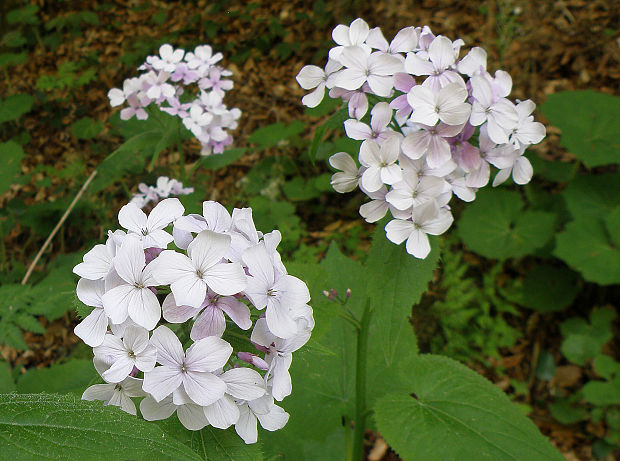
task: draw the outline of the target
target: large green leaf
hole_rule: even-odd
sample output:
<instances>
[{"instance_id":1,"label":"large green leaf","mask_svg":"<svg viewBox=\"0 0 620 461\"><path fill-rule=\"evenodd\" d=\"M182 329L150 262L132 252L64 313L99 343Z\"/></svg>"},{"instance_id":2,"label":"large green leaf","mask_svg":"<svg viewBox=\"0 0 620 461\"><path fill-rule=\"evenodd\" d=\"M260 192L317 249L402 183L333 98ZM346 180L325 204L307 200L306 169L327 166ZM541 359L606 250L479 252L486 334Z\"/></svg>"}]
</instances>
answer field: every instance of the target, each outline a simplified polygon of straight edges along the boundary
<instances>
[{"instance_id":1,"label":"large green leaf","mask_svg":"<svg viewBox=\"0 0 620 461\"><path fill-rule=\"evenodd\" d=\"M418 352L417 341L409 319L414 304L418 303L422 295L427 289L437 263L439 253L438 246L434 245L431 253L423 260L415 258L406 252L404 245L396 245L386 239L382 224L378 225L374 234L368 258L364 266L364 271L367 276L367 293L373 308L369 329L369 343L367 360L368 406L372 405L376 398L388 392L400 389L407 383L411 364Z\"/></svg>"},{"instance_id":2,"label":"large green leaf","mask_svg":"<svg viewBox=\"0 0 620 461\"><path fill-rule=\"evenodd\" d=\"M554 214L540 211L527 210L523 212L523 202L518 192L499 189L479 193L475 202L464 211L458 224L460 236L465 244L473 251L489 258L505 259L512 257L520 257L531 253L545 245L552 237L556 218Z\"/></svg>"},{"instance_id":3,"label":"large green leaf","mask_svg":"<svg viewBox=\"0 0 620 461\"><path fill-rule=\"evenodd\" d=\"M0 100L0 123L16 120L24 114L30 111L34 102L33 96L29 94L18 94L7 97L5 100Z\"/></svg>"},{"instance_id":4,"label":"large green leaf","mask_svg":"<svg viewBox=\"0 0 620 461\"><path fill-rule=\"evenodd\" d=\"M199 160L204 168L211 170L215 170L226 166L232 163L240 158L245 152L247 148L234 148L225 151L221 154L214 154L204 157Z\"/></svg>"},{"instance_id":5,"label":"large green leaf","mask_svg":"<svg viewBox=\"0 0 620 461\"><path fill-rule=\"evenodd\" d=\"M279 122L261 127L256 130L249 136L248 141L262 148L269 148L275 146L284 141L302 132L305 128L305 124L296 120L287 125Z\"/></svg>"},{"instance_id":6,"label":"large green leaf","mask_svg":"<svg viewBox=\"0 0 620 461\"><path fill-rule=\"evenodd\" d=\"M554 254L580 273L586 280L603 285L608 285L620 283L620 248L613 243L601 218L588 218L579 217L567 225L563 232L556 236L556 247Z\"/></svg>"},{"instance_id":7,"label":"large green leaf","mask_svg":"<svg viewBox=\"0 0 620 461\"><path fill-rule=\"evenodd\" d=\"M199 431L190 431L183 427L175 415L170 418L158 423L165 433L177 441L189 446L203 459L207 461L263 461L263 454L261 449L260 436L258 443L248 445L237 435L233 427L226 430L222 430L208 426Z\"/></svg>"},{"instance_id":8,"label":"large green leaf","mask_svg":"<svg viewBox=\"0 0 620 461\"><path fill-rule=\"evenodd\" d=\"M601 93L591 90L583 91L566 91L550 95L540 109L550 122L562 130L561 144L582 161L589 167L618 163L618 153L620 149L620 125L618 121L620 117L620 97Z\"/></svg>"},{"instance_id":9,"label":"large green leaf","mask_svg":"<svg viewBox=\"0 0 620 461\"><path fill-rule=\"evenodd\" d=\"M0 159L2 166L0 169L0 195L12 185L15 178L21 171L21 161L24 156L23 148L17 143L13 141L11 141L4 143L0 143Z\"/></svg>"},{"instance_id":10,"label":"large green leaf","mask_svg":"<svg viewBox=\"0 0 620 461\"><path fill-rule=\"evenodd\" d=\"M323 141L326 133L330 130L336 128L342 128L343 122L349 118L347 106L345 105L336 112L325 122L315 130L315 133L309 149L309 157L313 163L316 159L317 153L321 144Z\"/></svg>"},{"instance_id":11,"label":"large green leaf","mask_svg":"<svg viewBox=\"0 0 620 461\"><path fill-rule=\"evenodd\" d=\"M47 459L64 460L98 461L102 459L123 461L128 459L145 460L161 460L168 459L194 461L202 459L190 448L164 433L157 424L139 420L115 407L105 406L100 402L91 402L81 401L70 395L46 394L1 394L0 399L0 439L2 439L2 458L22 461Z\"/></svg>"},{"instance_id":12,"label":"large green leaf","mask_svg":"<svg viewBox=\"0 0 620 461\"><path fill-rule=\"evenodd\" d=\"M586 361L599 355L602 347L614 337L611 329L613 320L616 316L615 311L610 308L600 308L592 311L589 322L582 318L576 317L565 320L561 325L561 331L564 338L561 346L561 350L564 356L570 361L579 365L585 365Z\"/></svg>"},{"instance_id":13,"label":"large green leaf","mask_svg":"<svg viewBox=\"0 0 620 461\"><path fill-rule=\"evenodd\" d=\"M567 207L573 218L600 218L607 214L620 204L620 173L606 173L594 175L582 175L575 178L568 186L562 194L565 200Z\"/></svg>"},{"instance_id":14,"label":"large green leaf","mask_svg":"<svg viewBox=\"0 0 620 461\"><path fill-rule=\"evenodd\" d=\"M375 418L378 429L389 444L403 460L483 461L523 461L564 460L562 456L538 431L535 425L496 387L478 374L459 363L446 357L427 355L417 357L411 369L411 379L409 393L390 393L379 398L375 406Z\"/></svg>"}]
</instances>

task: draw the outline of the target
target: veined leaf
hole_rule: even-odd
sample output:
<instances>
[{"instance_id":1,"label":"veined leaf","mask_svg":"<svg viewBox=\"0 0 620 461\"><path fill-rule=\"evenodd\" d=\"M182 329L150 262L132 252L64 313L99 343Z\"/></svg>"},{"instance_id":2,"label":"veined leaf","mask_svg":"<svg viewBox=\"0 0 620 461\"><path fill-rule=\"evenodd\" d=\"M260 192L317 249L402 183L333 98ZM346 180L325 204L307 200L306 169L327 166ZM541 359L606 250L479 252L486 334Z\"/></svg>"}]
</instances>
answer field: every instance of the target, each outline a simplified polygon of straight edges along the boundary
<instances>
[{"instance_id":1,"label":"veined leaf","mask_svg":"<svg viewBox=\"0 0 620 461\"><path fill-rule=\"evenodd\" d=\"M563 457L539 432L535 425L496 387L481 376L463 365L446 357L427 355L419 355L411 368L410 394L404 392L388 394L379 398L374 409L377 428L403 460L487 461L563 461Z\"/></svg>"},{"instance_id":2,"label":"veined leaf","mask_svg":"<svg viewBox=\"0 0 620 461\"><path fill-rule=\"evenodd\" d=\"M197 461L203 459L190 448L164 433L157 424L139 420L134 416L125 413L116 407L105 406L100 402L88 402L79 400L72 396L53 394L1 394L0 399L0 435L3 457L22 461L47 459L64 460L98 461L102 459L123 461L128 459L149 460L173 459L183 461Z\"/></svg>"}]
</instances>

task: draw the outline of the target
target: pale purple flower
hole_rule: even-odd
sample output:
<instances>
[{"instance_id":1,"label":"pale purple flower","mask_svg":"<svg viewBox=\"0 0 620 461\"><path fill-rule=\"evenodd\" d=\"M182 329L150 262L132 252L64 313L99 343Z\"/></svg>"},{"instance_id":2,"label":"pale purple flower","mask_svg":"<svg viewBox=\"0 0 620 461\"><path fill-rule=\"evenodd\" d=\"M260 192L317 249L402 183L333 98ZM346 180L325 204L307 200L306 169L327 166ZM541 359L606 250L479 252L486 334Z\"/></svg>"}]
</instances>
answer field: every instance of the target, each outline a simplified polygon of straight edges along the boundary
<instances>
[{"instance_id":1,"label":"pale purple flower","mask_svg":"<svg viewBox=\"0 0 620 461\"><path fill-rule=\"evenodd\" d=\"M388 126L392 120L392 110L386 102L379 102L372 108L371 115L370 126L355 119L349 119L344 122L345 131L348 137L357 140L376 140L379 144L393 134L393 130Z\"/></svg>"},{"instance_id":2,"label":"pale purple flower","mask_svg":"<svg viewBox=\"0 0 620 461\"><path fill-rule=\"evenodd\" d=\"M147 57L146 62L154 69L170 73L174 71L178 63L182 60L185 53L182 49L175 49L169 44L164 44L159 49L159 56L151 56Z\"/></svg>"},{"instance_id":3,"label":"pale purple flower","mask_svg":"<svg viewBox=\"0 0 620 461\"><path fill-rule=\"evenodd\" d=\"M441 88L437 93L422 85L414 86L407 95L408 101L413 109L413 113L410 119L411 122L432 126L436 124L440 120L448 125L462 125L468 120L471 110L471 105L465 102L468 95L466 88L458 83L451 83Z\"/></svg>"},{"instance_id":4,"label":"pale purple flower","mask_svg":"<svg viewBox=\"0 0 620 461\"><path fill-rule=\"evenodd\" d=\"M400 30L389 44L378 26L370 30L366 40L366 44L373 48L391 55L399 59L404 61L404 59L400 53L405 53L413 51L417 48L418 42L418 37L414 27L407 27Z\"/></svg>"},{"instance_id":5,"label":"pale purple flower","mask_svg":"<svg viewBox=\"0 0 620 461\"><path fill-rule=\"evenodd\" d=\"M302 104L308 107L317 107L323 99L328 80L334 73L343 67L339 62L329 59L324 70L314 65L305 65L296 76L296 80L302 88L307 90L314 89L313 91L302 98Z\"/></svg>"},{"instance_id":6,"label":"pale purple flower","mask_svg":"<svg viewBox=\"0 0 620 461\"><path fill-rule=\"evenodd\" d=\"M140 238L144 248L154 247L165 248L174 238L164 230L170 223L183 214L184 208L180 201L176 198L167 198L158 203L150 212L148 216L139 208L134 204L130 203L122 207L119 213L118 219L120 224L131 233L137 234Z\"/></svg>"},{"instance_id":7,"label":"pale purple flower","mask_svg":"<svg viewBox=\"0 0 620 461\"><path fill-rule=\"evenodd\" d=\"M348 47L355 46L362 47L370 51L370 47L364 43L368 37L369 31L369 26L363 19L357 18L348 26L340 24L335 27L332 32L332 39L339 45L329 50L329 58L338 61L341 55L342 51Z\"/></svg>"},{"instance_id":8,"label":"pale purple flower","mask_svg":"<svg viewBox=\"0 0 620 461\"><path fill-rule=\"evenodd\" d=\"M530 100L523 101L520 101L516 106L516 111L518 115L518 121L517 125L510 134L510 140L517 148L539 143L546 136L546 130L543 124L539 122L535 122L532 114L536 106L535 103Z\"/></svg>"},{"instance_id":9,"label":"pale purple flower","mask_svg":"<svg viewBox=\"0 0 620 461\"><path fill-rule=\"evenodd\" d=\"M239 436L243 439L246 444L256 443L258 438L257 427L257 419L263 428L269 431L275 431L280 429L285 426L289 418L289 414L280 407L274 403L273 398L269 393L261 397L251 401L246 401L239 403L239 416L238 420L235 424L235 430Z\"/></svg>"},{"instance_id":10,"label":"pale purple flower","mask_svg":"<svg viewBox=\"0 0 620 461\"><path fill-rule=\"evenodd\" d=\"M508 133L512 131L517 125L519 119L514 104L505 98L498 98L494 97L491 85L484 76L475 76L470 79L470 83L472 87L473 101L469 123L474 126L478 126L486 122L489 137L498 144L503 144L508 143Z\"/></svg>"},{"instance_id":11,"label":"pale purple flower","mask_svg":"<svg viewBox=\"0 0 620 461\"><path fill-rule=\"evenodd\" d=\"M360 177L360 172L358 166L350 155L344 152L338 152L330 157L329 160L330 165L337 170L342 170L333 174L330 183L335 190L340 193L352 192L358 185Z\"/></svg>"},{"instance_id":12,"label":"pale purple flower","mask_svg":"<svg viewBox=\"0 0 620 461\"><path fill-rule=\"evenodd\" d=\"M339 71L335 78L334 82L336 86L349 90L355 90L362 87L363 84L367 82L373 93L379 96L388 96L392 90L394 79L393 74L403 71L403 65L401 61L383 52L377 52L371 53L366 49L356 46L347 47L342 51L338 60L342 63L345 68Z\"/></svg>"},{"instance_id":13,"label":"pale purple flower","mask_svg":"<svg viewBox=\"0 0 620 461\"><path fill-rule=\"evenodd\" d=\"M412 53L408 53L405 61L405 71L413 75L419 76L428 75L422 85L436 92L441 88L454 83L459 83L463 84L463 80L453 68L456 58L452 40L440 35L434 38L428 49L428 59L423 58L418 54Z\"/></svg>"},{"instance_id":14,"label":"pale purple flower","mask_svg":"<svg viewBox=\"0 0 620 461\"><path fill-rule=\"evenodd\" d=\"M77 296L80 301L88 306L94 307L90 314L81 321L74 329L74 333L88 345L92 347L98 346L103 342L107 329L109 321L107 316L104 311L102 297L105 290L105 284L103 280L98 280L94 281L82 278L78 281L77 288Z\"/></svg>"},{"instance_id":15,"label":"pale purple flower","mask_svg":"<svg viewBox=\"0 0 620 461\"><path fill-rule=\"evenodd\" d=\"M435 126L430 126L419 124L421 129L407 135L403 141L401 147L403 154L414 160L426 155L426 160L430 168L437 168L451 160L451 152L450 145L447 139L457 135L462 129L463 125L448 125L444 123L440 123Z\"/></svg>"},{"instance_id":16,"label":"pale purple flower","mask_svg":"<svg viewBox=\"0 0 620 461\"><path fill-rule=\"evenodd\" d=\"M360 162L366 169L362 174L361 179L361 183L365 189L371 192L379 190L383 184L394 184L402 179L402 172L397 162L400 151L400 145L402 136L395 134L384 141L380 147L375 141L371 140L364 141L360 147L359 158Z\"/></svg>"},{"instance_id":17,"label":"pale purple flower","mask_svg":"<svg viewBox=\"0 0 620 461\"><path fill-rule=\"evenodd\" d=\"M96 400L103 401L105 405L117 406L127 413L136 416L136 410L135 405L131 399L133 397L142 397L147 394L142 390L142 379L140 379L130 376L118 383L95 384L87 388L80 399L90 401ZM109 366L95 358L94 364L99 374L103 377Z\"/></svg>"}]
</instances>

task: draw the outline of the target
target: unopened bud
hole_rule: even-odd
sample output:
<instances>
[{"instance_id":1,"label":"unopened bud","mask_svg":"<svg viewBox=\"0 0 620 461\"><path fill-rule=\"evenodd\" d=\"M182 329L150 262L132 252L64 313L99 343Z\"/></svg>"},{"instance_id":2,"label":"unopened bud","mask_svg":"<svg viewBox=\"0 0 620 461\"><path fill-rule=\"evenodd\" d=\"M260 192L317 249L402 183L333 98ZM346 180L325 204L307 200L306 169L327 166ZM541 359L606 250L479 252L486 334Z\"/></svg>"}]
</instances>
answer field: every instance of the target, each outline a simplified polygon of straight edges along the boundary
<instances>
[{"instance_id":1,"label":"unopened bud","mask_svg":"<svg viewBox=\"0 0 620 461\"><path fill-rule=\"evenodd\" d=\"M237 356L243 361L252 365L262 370L268 370L269 366L264 360L257 356L248 352L238 352Z\"/></svg>"},{"instance_id":2,"label":"unopened bud","mask_svg":"<svg viewBox=\"0 0 620 461\"><path fill-rule=\"evenodd\" d=\"M349 288L347 288L345 293L346 297L346 299L350 298L351 294L352 294L352 290Z\"/></svg>"}]
</instances>

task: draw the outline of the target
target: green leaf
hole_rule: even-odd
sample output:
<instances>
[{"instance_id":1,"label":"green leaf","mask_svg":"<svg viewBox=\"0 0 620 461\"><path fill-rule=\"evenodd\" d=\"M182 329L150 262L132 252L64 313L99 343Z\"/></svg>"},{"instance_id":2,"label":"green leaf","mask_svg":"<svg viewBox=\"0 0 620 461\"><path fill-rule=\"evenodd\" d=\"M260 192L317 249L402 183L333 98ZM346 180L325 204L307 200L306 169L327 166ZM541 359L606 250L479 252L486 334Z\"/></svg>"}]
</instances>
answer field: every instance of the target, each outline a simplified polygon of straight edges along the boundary
<instances>
[{"instance_id":1,"label":"green leaf","mask_svg":"<svg viewBox=\"0 0 620 461\"><path fill-rule=\"evenodd\" d=\"M0 394L0 437L3 441L2 455L7 458L23 461L47 459L64 460L99 461L104 453L106 460L149 459L156 460L173 459L183 461L197 461L203 459L190 448L167 435L155 424L139 420L134 416L124 413L118 407L105 406L100 402L86 402L69 395L49 394Z\"/></svg>"},{"instance_id":2,"label":"green leaf","mask_svg":"<svg viewBox=\"0 0 620 461\"><path fill-rule=\"evenodd\" d=\"M312 180L305 181L302 177L296 176L282 185L282 188L287 198L292 201L307 201L320 196L320 193L315 186Z\"/></svg>"},{"instance_id":3,"label":"green leaf","mask_svg":"<svg viewBox=\"0 0 620 461\"><path fill-rule=\"evenodd\" d=\"M542 312L551 312L560 310L571 304L579 291L578 278L574 272L568 269L561 267L560 268L550 265L539 265L529 272L522 281L517 281L512 288L504 294L509 300L522 306Z\"/></svg>"},{"instance_id":4,"label":"green leaf","mask_svg":"<svg viewBox=\"0 0 620 461\"><path fill-rule=\"evenodd\" d=\"M574 178L578 170L579 163L577 162L548 161L538 156L534 155L530 158L535 174L549 181L561 183L569 181Z\"/></svg>"},{"instance_id":5,"label":"green leaf","mask_svg":"<svg viewBox=\"0 0 620 461\"><path fill-rule=\"evenodd\" d=\"M549 95L546 102L539 107L550 123L562 129L561 144L582 161L590 168L603 165L618 163L618 152L620 148L620 126L617 121L620 117L620 97L589 90L583 91L566 91ZM579 107L580 111L575 111L575 107Z\"/></svg>"},{"instance_id":6,"label":"green leaf","mask_svg":"<svg viewBox=\"0 0 620 461\"><path fill-rule=\"evenodd\" d=\"M616 362L613 358L607 355L599 355L594 359L593 364L594 368L597 374L604 378L608 380L612 379L615 375L620 375L620 363Z\"/></svg>"},{"instance_id":7,"label":"green leaf","mask_svg":"<svg viewBox=\"0 0 620 461\"><path fill-rule=\"evenodd\" d=\"M100 133L103 128L103 123L99 121L93 119L89 117L84 117L73 123L71 127L71 131L77 139L85 140L90 139L96 137Z\"/></svg>"},{"instance_id":8,"label":"green leaf","mask_svg":"<svg viewBox=\"0 0 620 461\"><path fill-rule=\"evenodd\" d=\"M315 133L308 152L310 160L314 163L320 146L324 139L326 133L330 130L336 128L342 128L342 124L349 118L347 106L345 104L325 122L315 130Z\"/></svg>"},{"instance_id":9,"label":"green leaf","mask_svg":"<svg viewBox=\"0 0 620 461\"><path fill-rule=\"evenodd\" d=\"M575 178L568 186L562 194L566 202L567 207L573 218L601 218L610 212L620 204L620 173L603 173L605 174L587 175L582 175Z\"/></svg>"},{"instance_id":10,"label":"green leaf","mask_svg":"<svg viewBox=\"0 0 620 461\"><path fill-rule=\"evenodd\" d=\"M7 13L6 19L9 24L24 24L33 25L39 23L39 19L37 15L39 10L39 6L35 5L28 5L23 8L12 10Z\"/></svg>"},{"instance_id":11,"label":"green leaf","mask_svg":"<svg viewBox=\"0 0 620 461\"><path fill-rule=\"evenodd\" d=\"M369 405L372 405L373 399L393 390L401 389L409 381L410 367L418 352L417 343L412 325L409 321L413 305L418 303L427 288L437 264L439 253L438 245L432 245L432 250L425 260L417 259L407 253L404 245L396 245L386 239L383 225L378 225L374 233L368 257L364 265L364 270L367 292L373 311L370 319L368 357L368 393Z\"/></svg>"},{"instance_id":12,"label":"green leaf","mask_svg":"<svg viewBox=\"0 0 620 461\"><path fill-rule=\"evenodd\" d=\"M461 364L446 357L423 355L417 357L410 371L411 380L410 393L390 393L379 398L374 408L377 427L388 443L403 460L482 461L512 460L516 461L563 460L562 456L539 432L535 425L496 387L481 376Z\"/></svg>"},{"instance_id":13,"label":"green leaf","mask_svg":"<svg viewBox=\"0 0 620 461\"><path fill-rule=\"evenodd\" d=\"M567 265L580 272L586 280L603 285L612 285L620 282L620 248L613 244L602 219L579 217L568 224L562 232L556 236L556 247L553 254L563 260Z\"/></svg>"},{"instance_id":14,"label":"green leaf","mask_svg":"<svg viewBox=\"0 0 620 461\"><path fill-rule=\"evenodd\" d=\"M604 219L606 229L614 246L620 247L620 205L607 214Z\"/></svg>"},{"instance_id":15,"label":"green leaf","mask_svg":"<svg viewBox=\"0 0 620 461\"><path fill-rule=\"evenodd\" d=\"M305 128L305 123L295 120L288 125L288 126L280 122L273 124L261 127L256 130L249 136L248 141L256 145L261 148L270 148L282 143L283 141L301 133Z\"/></svg>"},{"instance_id":16,"label":"green leaf","mask_svg":"<svg viewBox=\"0 0 620 461\"><path fill-rule=\"evenodd\" d=\"M0 101L0 123L16 120L31 110L34 103L34 96L24 93L10 96L5 99Z\"/></svg>"},{"instance_id":17,"label":"green leaf","mask_svg":"<svg viewBox=\"0 0 620 461\"><path fill-rule=\"evenodd\" d=\"M612 339L611 325L616 315L614 310L610 308L600 308L592 311L589 322L582 318L577 317L571 318L563 322L560 327L564 340L561 346L561 351L568 360L579 365L584 365L587 360L598 356L603 345Z\"/></svg>"},{"instance_id":18,"label":"green leaf","mask_svg":"<svg viewBox=\"0 0 620 461\"><path fill-rule=\"evenodd\" d=\"M20 53L0 53L0 68L13 66L21 64L27 61L28 55L25 51Z\"/></svg>"},{"instance_id":19,"label":"green leaf","mask_svg":"<svg viewBox=\"0 0 620 461\"><path fill-rule=\"evenodd\" d=\"M554 378L556 371L556 364L553 355L546 350L542 350L538 358L535 371L536 377L541 380L550 381Z\"/></svg>"},{"instance_id":20,"label":"green leaf","mask_svg":"<svg viewBox=\"0 0 620 461\"><path fill-rule=\"evenodd\" d=\"M479 193L476 201L465 209L458 224L460 236L465 244L473 251L489 258L504 259L512 257L520 257L531 253L545 245L553 235L555 220L555 215L547 212L527 210L523 212L523 203L519 193L501 189L483 191Z\"/></svg>"},{"instance_id":21,"label":"green leaf","mask_svg":"<svg viewBox=\"0 0 620 461\"><path fill-rule=\"evenodd\" d=\"M615 378L609 381L601 381L595 380L587 382L582 389L582 392L585 400L594 405L599 406L603 406L620 405L620 376L616 376Z\"/></svg>"},{"instance_id":22,"label":"green leaf","mask_svg":"<svg viewBox=\"0 0 620 461\"><path fill-rule=\"evenodd\" d=\"M549 404L549 409L554 419L563 424L573 424L587 419L588 414L585 408L572 406L568 399L561 399Z\"/></svg>"},{"instance_id":23,"label":"green leaf","mask_svg":"<svg viewBox=\"0 0 620 461\"><path fill-rule=\"evenodd\" d=\"M259 443L247 445L236 433L233 427L226 430L222 430L208 426L200 431L189 431L179 422L176 416L157 423L164 432L173 439L190 447L203 459L207 461L263 461L263 454L261 448L261 437L259 434Z\"/></svg>"},{"instance_id":24,"label":"green leaf","mask_svg":"<svg viewBox=\"0 0 620 461\"><path fill-rule=\"evenodd\" d=\"M209 156L200 159L201 165L205 168L209 170L216 170L224 167L236 161L243 156L247 148L234 148L225 151L221 154L213 154Z\"/></svg>"},{"instance_id":25,"label":"green leaf","mask_svg":"<svg viewBox=\"0 0 620 461\"><path fill-rule=\"evenodd\" d=\"M15 383L13 379L9 365L5 362L0 362L0 394L5 393L13 392L15 389Z\"/></svg>"},{"instance_id":26,"label":"green leaf","mask_svg":"<svg viewBox=\"0 0 620 461\"><path fill-rule=\"evenodd\" d=\"M20 376L17 382L17 392L22 393L32 393L45 392L82 394L98 375L91 360L74 359L62 364L56 364L46 368L31 368L24 374Z\"/></svg>"},{"instance_id":27,"label":"green leaf","mask_svg":"<svg viewBox=\"0 0 620 461\"><path fill-rule=\"evenodd\" d=\"M15 177L21 173L21 162L24 156L24 153L22 147L14 141L8 141L10 142L0 143L0 160L2 164L2 168L0 168L0 194L6 191L13 184Z\"/></svg>"}]
</instances>

